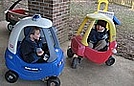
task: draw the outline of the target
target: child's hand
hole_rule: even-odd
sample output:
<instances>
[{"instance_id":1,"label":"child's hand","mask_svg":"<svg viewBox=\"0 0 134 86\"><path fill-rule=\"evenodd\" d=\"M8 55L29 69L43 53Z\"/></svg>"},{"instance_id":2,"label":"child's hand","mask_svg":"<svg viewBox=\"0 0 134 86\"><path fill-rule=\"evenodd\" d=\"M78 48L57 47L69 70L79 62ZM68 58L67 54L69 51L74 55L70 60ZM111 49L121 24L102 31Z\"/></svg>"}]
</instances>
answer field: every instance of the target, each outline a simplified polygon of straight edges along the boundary
<instances>
[{"instance_id":1,"label":"child's hand","mask_svg":"<svg viewBox=\"0 0 134 86\"><path fill-rule=\"evenodd\" d=\"M41 48L37 48L37 55L40 56L44 54L44 52Z\"/></svg>"},{"instance_id":2,"label":"child's hand","mask_svg":"<svg viewBox=\"0 0 134 86\"><path fill-rule=\"evenodd\" d=\"M37 53L38 56L42 56L44 53L43 49L42 51L38 52Z\"/></svg>"}]
</instances>

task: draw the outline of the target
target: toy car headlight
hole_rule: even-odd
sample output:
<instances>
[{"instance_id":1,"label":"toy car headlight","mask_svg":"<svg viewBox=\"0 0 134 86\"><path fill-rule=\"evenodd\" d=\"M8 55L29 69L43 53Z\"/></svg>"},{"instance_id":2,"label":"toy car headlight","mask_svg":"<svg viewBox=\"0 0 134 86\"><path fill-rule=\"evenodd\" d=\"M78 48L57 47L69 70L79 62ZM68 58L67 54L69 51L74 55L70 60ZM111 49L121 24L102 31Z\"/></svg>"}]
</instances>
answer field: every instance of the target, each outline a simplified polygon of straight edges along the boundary
<instances>
[{"instance_id":1,"label":"toy car headlight","mask_svg":"<svg viewBox=\"0 0 134 86\"><path fill-rule=\"evenodd\" d=\"M64 62L63 58L59 63L58 66L62 65L63 61Z\"/></svg>"},{"instance_id":2,"label":"toy car headlight","mask_svg":"<svg viewBox=\"0 0 134 86\"><path fill-rule=\"evenodd\" d=\"M54 50L57 52L59 52L59 50L57 49Z\"/></svg>"},{"instance_id":3,"label":"toy car headlight","mask_svg":"<svg viewBox=\"0 0 134 86\"><path fill-rule=\"evenodd\" d=\"M115 47L112 51L114 54L117 53L116 47L117 49L117 44L116 42Z\"/></svg>"},{"instance_id":4,"label":"toy car headlight","mask_svg":"<svg viewBox=\"0 0 134 86\"><path fill-rule=\"evenodd\" d=\"M117 46L117 42L115 45L115 49Z\"/></svg>"},{"instance_id":5,"label":"toy car headlight","mask_svg":"<svg viewBox=\"0 0 134 86\"><path fill-rule=\"evenodd\" d=\"M9 55L7 56L11 59L13 59L13 56Z\"/></svg>"}]
</instances>

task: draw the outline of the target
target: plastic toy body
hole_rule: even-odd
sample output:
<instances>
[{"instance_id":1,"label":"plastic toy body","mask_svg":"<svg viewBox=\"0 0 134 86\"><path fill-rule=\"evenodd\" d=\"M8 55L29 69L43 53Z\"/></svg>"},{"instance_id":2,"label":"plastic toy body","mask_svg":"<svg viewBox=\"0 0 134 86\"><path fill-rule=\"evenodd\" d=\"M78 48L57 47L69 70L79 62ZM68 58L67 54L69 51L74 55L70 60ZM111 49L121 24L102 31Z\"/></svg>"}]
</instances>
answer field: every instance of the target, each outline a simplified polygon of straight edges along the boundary
<instances>
[{"instance_id":1,"label":"plastic toy body","mask_svg":"<svg viewBox=\"0 0 134 86\"><path fill-rule=\"evenodd\" d=\"M43 63L29 64L25 62L21 59L20 60L20 56L19 53L15 55L16 54L12 54L8 49L6 52L6 65L9 70L16 72L19 76L19 78L26 80L41 80L45 78L55 76L55 77L59 76L59 75L63 69L64 66L63 63L64 65L63 60L63 52L62 54L61 49L55 49L56 51L60 51L56 53L57 56L55 57L58 57L55 61L47 63Z\"/></svg>"},{"instance_id":2,"label":"plastic toy body","mask_svg":"<svg viewBox=\"0 0 134 86\"><path fill-rule=\"evenodd\" d=\"M98 64L101 64L106 62L113 53L112 52L113 49L115 49L116 41L111 42L108 50L103 52L100 52L90 48L87 46L83 46L82 42L81 44L81 38L82 40L81 36L78 36L74 37L71 41L71 48L73 52L77 55L81 57L85 57L94 62Z\"/></svg>"},{"instance_id":3,"label":"plastic toy body","mask_svg":"<svg viewBox=\"0 0 134 86\"><path fill-rule=\"evenodd\" d=\"M5 53L5 55L6 65L9 70L6 74L5 77L8 82L12 83L16 81L18 77L25 80L38 80L47 79L47 82L48 86L53 82L57 85L54 86L60 86L60 82L58 78L58 77L62 71L64 67L64 54L60 47L55 31L55 29L56 28L52 27L52 23L50 20L43 18L42 19L40 15L36 15L32 17L27 17L21 20L17 23L16 24L13 29L10 36L8 44L8 47ZM28 63L24 62L21 58L19 49L22 41L24 37L24 27L26 30L28 26L29 27L32 26L40 27L41 29L42 34L40 35L43 37L45 37L47 46L48 46L50 56L47 62L43 63Z\"/></svg>"},{"instance_id":4,"label":"plastic toy body","mask_svg":"<svg viewBox=\"0 0 134 86\"><path fill-rule=\"evenodd\" d=\"M96 13L92 14L88 14L84 20L83 21L78 30L76 35L71 39L71 48L68 49L67 52L68 57L73 57L74 53L75 54L79 57L78 58L74 57L72 63L72 68L76 68L77 64L78 64L81 57L88 58L89 60L94 62L98 64L106 63L109 67L110 66L115 62L115 60L112 56L113 52L116 48L117 45L116 40L116 29L114 24L112 20L113 19L111 19L105 15L100 13ZM90 33L90 32L94 25L96 20L103 20L107 21L107 29L108 29L110 34L109 37L109 45L107 50L105 51L98 51L89 47L87 41L88 36ZM88 27L86 28L84 28L84 27L88 21L90 22ZM85 29L84 35L81 35L83 30Z\"/></svg>"}]
</instances>

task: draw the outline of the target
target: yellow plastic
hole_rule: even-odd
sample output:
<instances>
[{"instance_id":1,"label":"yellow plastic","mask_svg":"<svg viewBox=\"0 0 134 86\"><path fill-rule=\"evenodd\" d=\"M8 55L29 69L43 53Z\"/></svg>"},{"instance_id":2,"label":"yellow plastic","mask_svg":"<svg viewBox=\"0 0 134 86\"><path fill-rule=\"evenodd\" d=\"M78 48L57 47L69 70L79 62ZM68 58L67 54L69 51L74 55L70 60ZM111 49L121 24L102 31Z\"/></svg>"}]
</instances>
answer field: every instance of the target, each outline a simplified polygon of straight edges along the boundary
<instances>
[{"instance_id":1,"label":"yellow plastic","mask_svg":"<svg viewBox=\"0 0 134 86\"><path fill-rule=\"evenodd\" d=\"M83 43L81 44L85 44L83 45L88 46L87 40L88 38L89 32L90 34L91 29L93 26L95 22L95 20L94 20L92 21L91 22L91 23L88 27L85 33L81 42ZM87 18L88 18L88 17L87 16Z\"/></svg>"},{"instance_id":2,"label":"yellow plastic","mask_svg":"<svg viewBox=\"0 0 134 86\"><path fill-rule=\"evenodd\" d=\"M85 18L81 24L77 32L77 35L81 35L80 34L85 24L87 23L88 19L86 16Z\"/></svg>"},{"instance_id":3,"label":"yellow plastic","mask_svg":"<svg viewBox=\"0 0 134 86\"><path fill-rule=\"evenodd\" d=\"M100 7L103 2L105 5L105 9L104 7L103 11L107 11L108 9L108 2L109 4L108 0L98 0L98 5L97 10L98 12L101 8Z\"/></svg>"}]
</instances>

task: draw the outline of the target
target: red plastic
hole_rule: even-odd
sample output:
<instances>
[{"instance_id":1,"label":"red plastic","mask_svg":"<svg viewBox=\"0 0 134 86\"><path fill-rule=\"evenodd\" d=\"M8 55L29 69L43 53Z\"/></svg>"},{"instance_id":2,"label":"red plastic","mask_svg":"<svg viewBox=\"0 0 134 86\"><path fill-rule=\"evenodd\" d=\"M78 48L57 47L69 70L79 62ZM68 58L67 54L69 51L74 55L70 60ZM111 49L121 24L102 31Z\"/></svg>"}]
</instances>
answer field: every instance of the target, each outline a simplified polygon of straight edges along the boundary
<instances>
[{"instance_id":1,"label":"red plastic","mask_svg":"<svg viewBox=\"0 0 134 86\"><path fill-rule=\"evenodd\" d=\"M25 10L23 9L14 9L9 11L14 12L20 14L24 14L25 16Z\"/></svg>"},{"instance_id":2,"label":"red plastic","mask_svg":"<svg viewBox=\"0 0 134 86\"><path fill-rule=\"evenodd\" d=\"M108 59L113 53L112 54L112 50L116 48L115 45L116 45L116 41L111 42L110 41L109 46L107 51L103 51L103 52L92 49L90 47L86 46L84 46L81 42L82 37L80 36L76 36L72 38L71 43L71 48L74 53L79 56L81 56L87 58L92 61L99 64L105 63Z\"/></svg>"}]
</instances>

